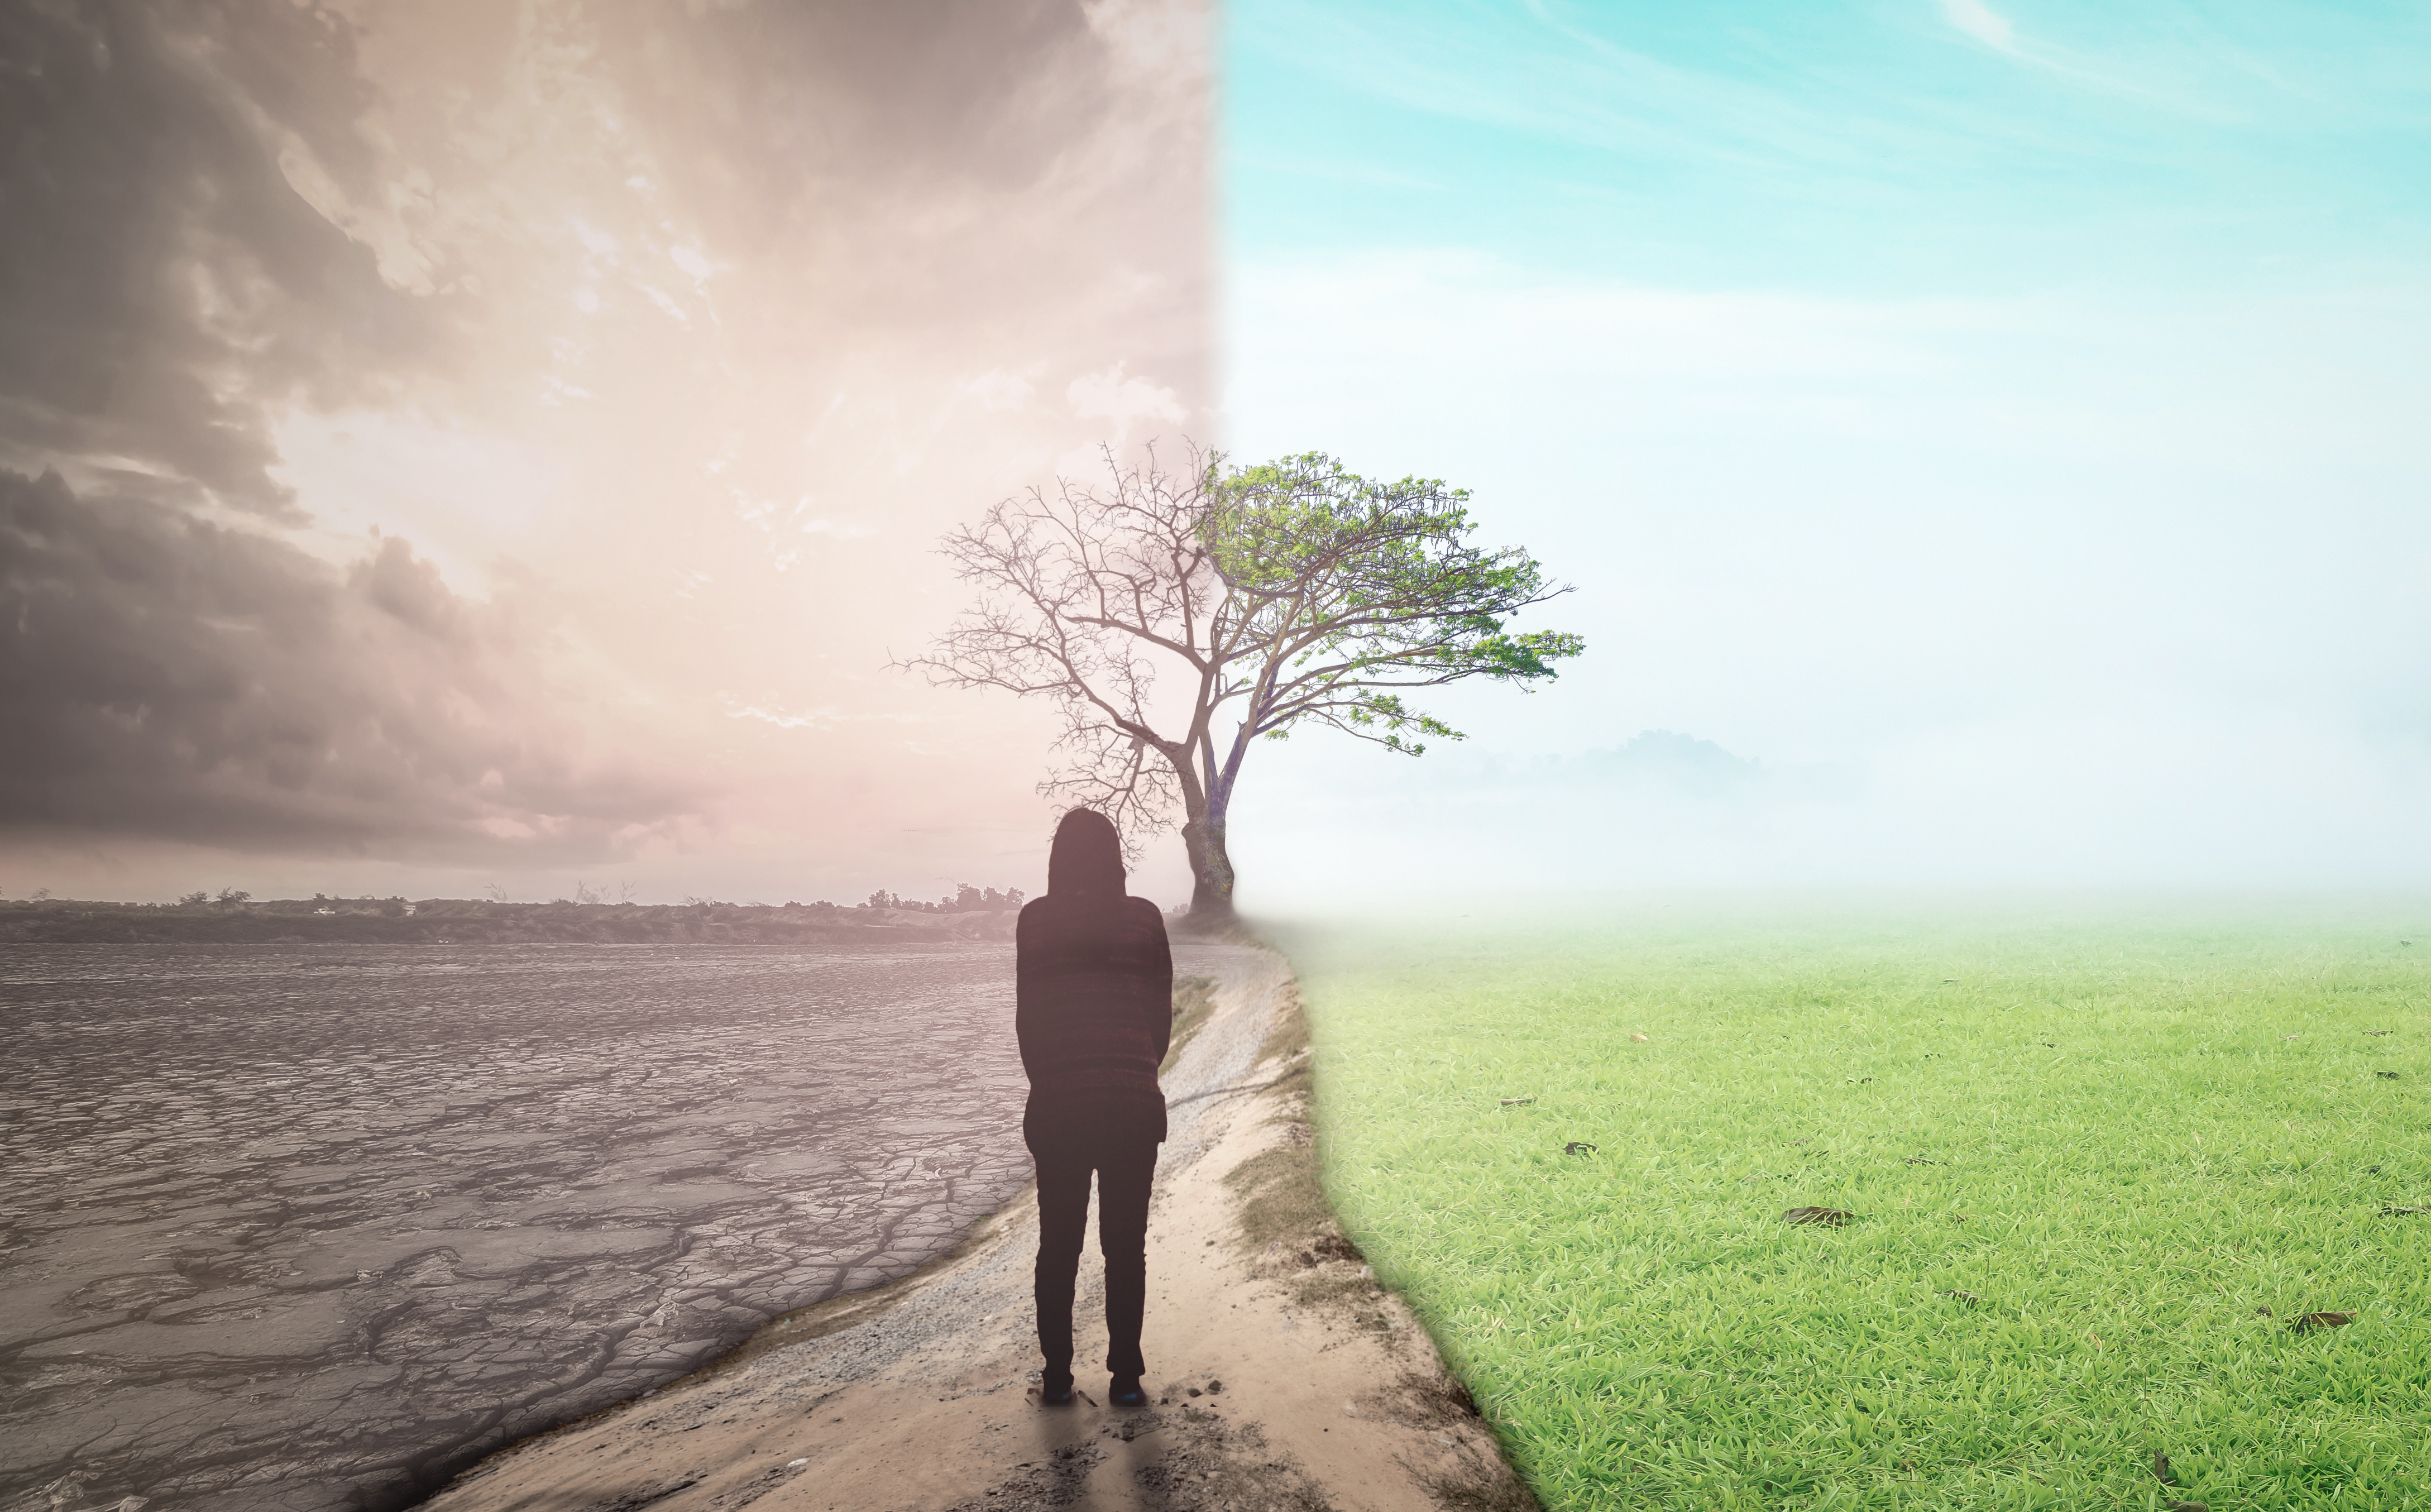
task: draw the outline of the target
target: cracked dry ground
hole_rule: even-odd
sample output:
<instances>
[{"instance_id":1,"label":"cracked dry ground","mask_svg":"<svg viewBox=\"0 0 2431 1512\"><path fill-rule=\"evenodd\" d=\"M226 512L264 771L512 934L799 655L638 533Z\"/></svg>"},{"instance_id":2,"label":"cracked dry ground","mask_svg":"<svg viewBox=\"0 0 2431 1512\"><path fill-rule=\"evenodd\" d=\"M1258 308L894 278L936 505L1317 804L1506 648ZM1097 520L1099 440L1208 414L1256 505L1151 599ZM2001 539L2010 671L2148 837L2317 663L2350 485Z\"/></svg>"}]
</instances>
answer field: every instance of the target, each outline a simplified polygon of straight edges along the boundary
<instances>
[{"instance_id":1,"label":"cracked dry ground","mask_svg":"<svg viewBox=\"0 0 2431 1512\"><path fill-rule=\"evenodd\" d=\"M1016 1127L1023 1081L1012 1039L1009 946L926 948L528 947L14 947L0 952L0 1019L12 1042L0 1107L0 1512L21 1508L369 1509L407 1504L487 1450L681 1375L790 1309L912 1271L1018 1189L1030 1174Z\"/></svg>"},{"instance_id":2,"label":"cracked dry ground","mask_svg":"<svg viewBox=\"0 0 2431 1512\"><path fill-rule=\"evenodd\" d=\"M832 1299L776 1320L742 1348L664 1389L505 1449L468 1470L428 1504L434 1512L1535 1512L1535 1504L1409 1308L1377 1282L1325 1201L1316 1147L1308 1029L1286 962L1247 947L1206 955L1213 989L1184 1018L1183 1042L1164 1074L1171 1132L1160 1154L1148 1232L1149 1406L1124 1410L1100 1401L1105 1376L1085 1370L1073 1403L1050 1406L1039 1400L1031 1268L1037 1236L1035 1202L1017 1200L989 1216L949 1254L889 1285ZM1084 1248L1075 1316L1076 1363L1103 1359L1102 1265Z\"/></svg>"}]
</instances>

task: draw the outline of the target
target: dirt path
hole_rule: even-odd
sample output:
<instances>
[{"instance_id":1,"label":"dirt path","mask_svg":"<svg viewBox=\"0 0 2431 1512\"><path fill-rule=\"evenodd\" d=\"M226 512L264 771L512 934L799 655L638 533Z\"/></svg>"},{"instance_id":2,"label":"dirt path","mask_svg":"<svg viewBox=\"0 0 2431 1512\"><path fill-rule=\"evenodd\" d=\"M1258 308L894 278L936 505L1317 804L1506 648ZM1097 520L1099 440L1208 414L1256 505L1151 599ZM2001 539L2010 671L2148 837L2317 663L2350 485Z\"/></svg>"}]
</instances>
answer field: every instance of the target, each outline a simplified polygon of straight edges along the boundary
<instances>
[{"instance_id":1,"label":"dirt path","mask_svg":"<svg viewBox=\"0 0 2431 1512\"><path fill-rule=\"evenodd\" d=\"M960 1249L904 1280L780 1319L728 1359L665 1388L491 1455L427 1504L437 1512L884 1512L986 1508L1321 1509L1534 1508L1400 1300L1379 1289L1324 1206L1307 1113L1306 1033L1288 969L1279 956L1228 951L1209 1014L1165 1076L1173 1113L1150 1219L1147 1349L1151 1406L1125 1413L1105 1407L1102 1372L1083 1369L1081 1401L1059 1409L1038 1403L1030 1282L1036 1217L1028 1192L978 1228ZM1087 1251L1077 1319L1079 1361L1103 1359L1102 1272Z\"/></svg>"}]
</instances>

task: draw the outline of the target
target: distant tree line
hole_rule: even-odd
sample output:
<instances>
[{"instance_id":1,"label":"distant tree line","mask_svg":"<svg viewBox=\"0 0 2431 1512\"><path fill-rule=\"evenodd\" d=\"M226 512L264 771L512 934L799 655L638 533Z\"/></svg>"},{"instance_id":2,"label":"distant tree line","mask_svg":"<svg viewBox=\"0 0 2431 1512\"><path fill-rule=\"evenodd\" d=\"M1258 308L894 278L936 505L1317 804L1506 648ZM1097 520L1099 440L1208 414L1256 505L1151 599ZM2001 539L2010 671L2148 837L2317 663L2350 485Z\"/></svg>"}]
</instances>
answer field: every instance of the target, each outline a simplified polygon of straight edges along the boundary
<instances>
[{"instance_id":1,"label":"distant tree line","mask_svg":"<svg viewBox=\"0 0 2431 1512\"><path fill-rule=\"evenodd\" d=\"M830 914L867 909L933 914L992 913L1020 909L1027 894L1017 888L1001 890L959 882L955 893L931 902L904 898L883 890L875 891L861 904L842 905L824 899L806 904L789 901L782 908ZM266 900L254 906L276 914L308 911L317 915L369 912L393 916L412 916L422 905L398 896L382 899L369 895L349 899L316 893L308 902L294 899ZM61 907L99 906L113 909L175 909L234 908L255 903L251 892L226 886L215 895L200 889L180 896L174 904L98 902L94 900L53 899L49 889L37 890L21 903L57 902ZM612 905L596 890L580 885L575 897L551 899L553 905L630 908L665 905L637 905L629 898ZM767 908L766 903L736 904L688 895L676 906L691 909ZM495 888L488 902L515 909L545 905L513 903ZM447 912L462 912L461 902ZM425 900L452 904L457 900Z\"/></svg>"},{"instance_id":2,"label":"distant tree line","mask_svg":"<svg viewBox=\"0 0 2431 1512\"><path fill-rule=\"evenodd\" d=\"M583 903L569 899L526 903L488 899L375 898L255 900L239 896L172 903L119 903L38 898L0 900L0 942L312 942L500 944L532 942L785 944L874 938L935 941L1009 939L1021 892L967 887L933 903L898 899L884 891L858 905L733 903L693 898L680 904Z\"/></svg>"},{"instance_id":3,"label":"distant tree line","mask_svg":"<svg viewBox=\"0 0 2431 1512\"><path fill-rule=\"evenodd\" d=\"M956 894L934 902L925 902L904 899L884 891L874 891L863 905L870 908L942 914L999 911L1020 908L1025 896L1021 889L1010 889L1000 893L995 888L979 888L967 883L958 883ZM816 907L832 906L821 901Z\"/></svg>"}]
</instances>

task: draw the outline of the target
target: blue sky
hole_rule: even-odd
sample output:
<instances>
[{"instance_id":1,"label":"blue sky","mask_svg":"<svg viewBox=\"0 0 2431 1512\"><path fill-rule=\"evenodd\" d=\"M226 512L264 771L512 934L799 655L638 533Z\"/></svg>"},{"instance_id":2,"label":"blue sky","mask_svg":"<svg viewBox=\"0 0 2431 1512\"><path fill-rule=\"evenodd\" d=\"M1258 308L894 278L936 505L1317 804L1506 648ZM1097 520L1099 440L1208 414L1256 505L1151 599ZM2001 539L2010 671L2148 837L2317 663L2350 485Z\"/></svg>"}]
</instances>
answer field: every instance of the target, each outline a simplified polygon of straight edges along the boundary
<instances>
[{"instance_id":1,"label":"blue sky","mask_svg":"<svg viewBox=\"0 0 2431 1512\"><path fill-rule=\"evenodd\" d=\"M1456 244L1538 267L1644 279L1679 287L1979 294L2086 283L2170 288L2396 274L2420 263L2431 172L2431 100L2422 83L2431 50L2431 12L2414 5L1989 6L1979 0L1887 0L1872 4L1374 4L1247 0L1231 8L1226 104L1232 249L1237 258L1326 249Z\"/></svg>"},{"instance_id":2,"label":"blue sky","mask_svg":"<svg viewBox=\"0 0 2431 1512\"><path fill-rule=\"evenodd\" d=\"M1242 794L1245 874L1301 905L1467 848L1565 886L1550 858L1593 853L1600 877L1631 882L2417 886L2431 875L2431 11L2395 7L1988 5L1979 0L1787 6L1241 3L1229 9L1225 82L1227 444L1244 457L1319 447L1371 474L1436 476L1473 489L1486 537L1524 542L1578 591L1540 621L1585 632L1590 654L1539 697L1465 689L1440 701L1472 740L1412 764L1312 738L1280 749ZM1720 800L1574 781L1561 767L1651 729L1707 738L1782 775Z\"/></svg>"}]
</instances>

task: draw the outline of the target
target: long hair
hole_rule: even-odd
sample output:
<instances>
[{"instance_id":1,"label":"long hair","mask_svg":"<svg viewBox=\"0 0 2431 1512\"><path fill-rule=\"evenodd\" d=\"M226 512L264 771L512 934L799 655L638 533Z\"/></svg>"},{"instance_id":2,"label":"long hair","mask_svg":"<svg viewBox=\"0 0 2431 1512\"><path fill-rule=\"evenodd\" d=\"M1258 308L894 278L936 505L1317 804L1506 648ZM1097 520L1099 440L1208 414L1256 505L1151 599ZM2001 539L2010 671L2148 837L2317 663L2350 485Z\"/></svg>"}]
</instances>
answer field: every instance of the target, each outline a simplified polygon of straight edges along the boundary
<instances>
[{"instance_id":1,"label":"long hair","mask_svg":"<svg viewBox=\"0 0 2431 1512\"><path fill-rule=\"evenodd\" d=\"M1108 907L1126 897L1126 874L1119 837L1113 822L1096 809L1075 808L1064 814L1053 837L1048 862L1048 895L1064 901L1081 901Z\"/></svg>"}]
</instances>

